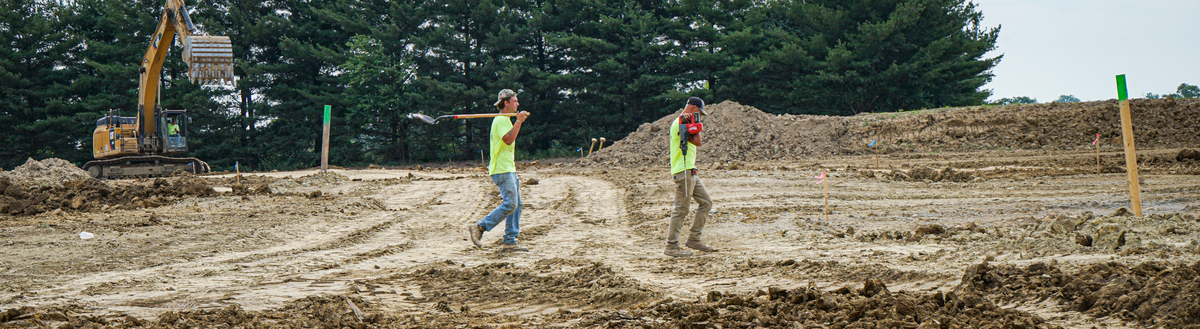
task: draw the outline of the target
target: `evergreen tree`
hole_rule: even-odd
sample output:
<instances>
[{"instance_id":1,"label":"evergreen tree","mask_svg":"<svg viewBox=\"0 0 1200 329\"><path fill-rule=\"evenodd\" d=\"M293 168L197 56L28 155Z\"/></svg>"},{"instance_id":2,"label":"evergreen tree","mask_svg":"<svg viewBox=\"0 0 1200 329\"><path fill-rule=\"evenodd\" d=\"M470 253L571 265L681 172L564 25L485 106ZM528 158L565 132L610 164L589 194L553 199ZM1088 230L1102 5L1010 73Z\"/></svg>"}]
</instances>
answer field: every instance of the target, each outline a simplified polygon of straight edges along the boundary
<instances>
[{"instance_id":1,"label":"evergreen tree","mask_svg":"<svg viewBox=\"0 0 1200 329\"><path fill-rule=\"evenodd\" d=\"M339 67L346 59L346 45L352 36L370 33L373 20L380 20L378 3L346 1L315 2L288 0L279 2L274 10L281 19L275 19L280 25L270 27L282 30L282 36L270 46L278 47L279 57L266 59L257 66L269 86L263 90L265 101L273 104L264 108L261 114L267 118L259 131L258 148L262 165L268 168L296 168L320 165L324 105L330 105L333 109L330 161L334 163L354 163L360 159L361 153L338 146L348 144L352 137L345 124L346 105L341 95L346 88Z\"/></svg>"},{"instance_id":2,"label":"evergreen tree","mask_svg":"<svg viewBox=\"0 0 1200 329\"><path fill-rule=\"evenodd\" d=\"M772 112L851 115L856 113L915 108L979 104L991 93L978 89L991 79L990 69L998 63L999 57L986 59L981 56L994 48L999 28L985 29L979 26L982 16L972 3L961 0L863 0L841 1L818 0L814 1L774 1L747 14L747 23L761 24L762 31L753 26L728 34L730 50L744 54L744 58L732 63L725 76L735 88L723 96Z\"/></svg>"},{"instance_id":3,"label":"evergreen tree","mask_svg":"<svg viewBox=\"0 0 1200 329\"><path fill-rule=\"evenodd\" d=\"M587 137L625 136L643 122L650 121L678 110L687 96L680 91L680 79L687 70L675 60L685 54L660 32L667 29L678 29L687 22L675 22L665 19L667 12L654 9L666 7L667 1L651 1L612 3L585 0L574 3L563 11L571 15L572 32L564 34L555 40L569 59L569 70L564 73L559 88L568 95L566 102L572 106L554 119L562 124L574 124L582 134L574 136L573 140L582 140Z\"/></svg>"},{"instance_id":4,"label":"evergreen tree","mask_svg":"<svg viewBox=\"0 0 1200 329\"><path fill-rule=\"evenodd\" d=\"M418 73L416 78L420 92L413 94L411 110L433 116L454 113L493 113L498 110L493 105L497 92L502 89L512 89L519 92L524 88L518 81L524 73L513 59L520 54L521 36L512 28L516 23L517 9L497 1L451 0L429 0L421 3L416 9L425 19L418 28L413 44L414 51L423 55L413 58ZM433 126L414 126L415 133L430 137L427 143L412 148L414 158L431 160L476 159L480 151L488 148L488 136L491 120L452 120Z\"/></svg>"},{"instance_id":5,"label":"evergreen tree","mask_svg":"<svg viewBox=\"0 0 1200 329\"><path fill-rule=\"evenodd\" d=\"M346 94L348 110L347 120L355 135L355 148L369 155L363 159L371 162L390 163L410 161L409 147L410 139L408 126L413 123L405 115L404 110L413 108L411 100L417 92L415 85L415 67L407 53L396 54L385 51L381 41L372 37L360 35L355 37L348 45L350 57L342 67L347 71L348 89Z\"/></svg>"},{"instance_id":6,"label":"evergreen tree","mask_svg":"<svg viewBox=\"0 0 1200 329\"><path fill-rule=\"evenodd\" d=\"M59 19L63 7L48 2L25 0L0 1L0 127L4 127L0 140L5 147L0 148L0 166L9 169L21 164L29 157L40 159L51 157L63 158L77 163L89 159L91 150L90 136L100 115L76 112L74 103L78 101L70 96L70 72L66 68L72 63L67 51L78 46L79 40L63 31L63 21Z\"/></svg>"}]
</instances>

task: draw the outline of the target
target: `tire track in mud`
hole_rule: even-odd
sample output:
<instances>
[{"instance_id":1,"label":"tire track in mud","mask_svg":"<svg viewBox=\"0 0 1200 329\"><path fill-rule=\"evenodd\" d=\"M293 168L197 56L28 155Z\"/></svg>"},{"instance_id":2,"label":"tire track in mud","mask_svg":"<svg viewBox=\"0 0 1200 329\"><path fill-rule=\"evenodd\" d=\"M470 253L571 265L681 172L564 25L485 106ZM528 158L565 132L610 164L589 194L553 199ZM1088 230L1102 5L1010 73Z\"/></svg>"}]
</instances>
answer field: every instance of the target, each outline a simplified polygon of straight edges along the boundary
<instances>
[{"instance_id":1,"label":"tire track in mud","mask_svg":"<svg viewBox=\"0 0 1200 329\"><path fill-rule=\"evenodd\" d=\"M939 275L928 275L918 270L892 267L868 262L841 263L836 261L820 261L845 255L826 255L829 249L870 249L868 244L855 241L841 241L831 245L816 242L837 234L838 229L822 223L799 222L798 215L820 213L820 199L813 201L803 200L802 195L819 194L819 188L794 182L808 182L804 177L789 180L794 188L766 190L745 188L746 178L726 176L705 181L715 203L705 229L704 241L722 250L716 253L695 252L695 257L672 259L661 254L673 194L661 192L667 185L630 182L618 177L612 181L617 185L631 186L624 199L630 227L646 240L646 254L633 262L637 268L627 266L626 271L651 285L666 288L679 298L691 298L711 290L752 291L766 287L799 287L815 284L828 290L849 283L861 283L861 279L882 277L910 281L922 287L943 286L955 278ZM772 205L778 194L790 195L785 204ZM796 232L821 238L811 242L797 238ZM685 221L690 224L696 207L694 202L690 207L693 213ZM681 239L686 239L686 226L681 232ZM926 283L931 279L938 282Z\"/></svg>"},{"instance_id":2,"label":"tire track in mud","mask_svg":"<svg viewBox=\"0 0 1200 329\"><path fill-rule=\"evenodd\" d=\"M343 292L354 285L346 283L338 273L348 271L343 267L352 267L356 270L378 268L378 261L402 255L421 245L403 233L412 229L406 222L414 218L428 217L441 211L449 192L436 188L414 188L409 185L399 185L383 191L407 196L403 204L414 208L406 211L365 213L340 223L348 227L330 232L304 235L295 243L247 252L230 252L130 271L106 272L85 276L41 293L38 299L45 301L64 298L112 306L116 309L128 308L127 313L150 315L162 310L183 307L215 307L235 303L249 309L270 307L312 294ZM70 287L85 287L83 296L74 295L79 291Z\"/></svg>"}]
</instances>

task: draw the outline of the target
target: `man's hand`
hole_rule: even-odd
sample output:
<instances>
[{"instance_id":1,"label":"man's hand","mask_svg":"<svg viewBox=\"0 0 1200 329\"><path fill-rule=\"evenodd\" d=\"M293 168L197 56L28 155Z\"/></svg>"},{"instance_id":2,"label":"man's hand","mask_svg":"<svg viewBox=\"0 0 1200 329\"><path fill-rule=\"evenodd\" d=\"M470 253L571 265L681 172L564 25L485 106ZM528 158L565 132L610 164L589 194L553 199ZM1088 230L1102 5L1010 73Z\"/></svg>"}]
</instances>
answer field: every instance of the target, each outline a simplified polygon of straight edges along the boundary
<instances>
[{"instance_id":1,"label":"man's hand","mask_svg":"<svg viewBox=\"0 0 1200 329\"><path fill-rule=\"evenodd\" d=\"M517 121L511 130L502 137L503 142L508 145L512 145L520 131L523 121L531 114L526 111L516 112Z\"/></svg>"}]
</instances>

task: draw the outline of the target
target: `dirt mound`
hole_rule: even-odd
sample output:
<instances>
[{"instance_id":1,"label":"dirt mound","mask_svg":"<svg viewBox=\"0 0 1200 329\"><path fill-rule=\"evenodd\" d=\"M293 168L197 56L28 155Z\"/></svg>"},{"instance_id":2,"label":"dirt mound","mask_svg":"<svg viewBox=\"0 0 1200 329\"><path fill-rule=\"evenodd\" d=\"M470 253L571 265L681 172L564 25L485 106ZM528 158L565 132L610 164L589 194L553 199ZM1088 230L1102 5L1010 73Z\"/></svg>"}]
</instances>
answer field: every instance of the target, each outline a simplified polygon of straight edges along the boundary
<instances>
[{"instance_id":1,"label":"dirt mound","mask_svg":"<svg viewBox=\"0 0 1200 329\"><path fill-rule=\"evenodd\" d=\"M480 265L474 268L463 269L452 264L442 264L413 272L405 277L415 282L421 282L423 293L441 296L430 301L442 302L451 305L494 302L533 305L561 303L573 303L578 307L615 307L622 308L660 298L662 294L645 289L635 281L615 272L610 266L592 262L576 267L555 258L537 261L535 268L516 267L508 263L496 263ZM550 275L541 274L539 270L550 269L552 265L557 268L575 268L571 271Z\"/></svg>"},{"instance_id":2,"label":"dirt mound","mask_svg":"<svg viewBox=\"0 0 1200 329\"><path fill-rule=\"evenodd\" d=\"M906 181L955 182L971 182L975 177L970 172L958 171L951 167L947 167L941 170L936 170L925 166L921 166L906 171L898 170L893 170L886 175L889 179L897 181Z\"/></svg>"},{"instance_id":3,"label":"dirt mound","mask_svg":"<svg viewBox=\"0 0 1200 329\"><path fill-rule=\"evenodd\" d=\"M92 178L82 180L70 181L58 187L45 186L29 188L12 183L6 178L0 176L0 214L21 215L33 215L54 210L73 211L101 211L113 208L122 209L133 209L157 207L174 201L180 198L198 196L213 196L218 194L204 179L192 176L185 176L171 179L158 178L152 181L129 184L117 184Z\"/></svg>"},{"instance_id":4,"label":"dirt mound","mask_svg":"<svg viewBox=\"0 0 1200 329\"><path fill-rule=\"evenodd\" d=\"M91 176L85 171L79 168L70 162L59 158L50 158L39 161L29 158L27 162L15 168L11 171L7 172L0 171L0 177L8 178L11 184L26 186L45 186L60 187L65 183L89 179Z\"/></svg>"},{"instance_id":5,"label":"dirt mound","mask_svg":"<svg viewBox=\"0 0 1200 329\"><path fill-rule=\"evenodd\" d=\"M1145 262L1132 267L1112 262L1092 265L1075 273L1066 274L1054 266L1039 262L1023 268L1008 265L992 266L986 263L971 266L965 271L959 290L982 293L995 300L1003 302L1036 303L1049 298L1056 300L1064 311L1078 311L1094 317L1116 316L1123 319L1164 328L1177 328L1200 323L1200 275L1200 261L1191 265L1156 262Z\"/></svg>"},{"instance_id":6,"label":"dirt mound","mask_svg":"<svg viewBox=\"0 0 1200 329\"><path fill-rule=\"evenodd\" d=\"M751 107L727 101L705 108L712 114L702 119L705 127L704 144L697 157L697 163L726 163L751 160L791 159L800 156L816 156L833 154L843 147L839 137L849 132L849 121L839 117L800 115L772 115ZM604 163L636 165L665 165L669 159L668 147L670 126L678 116L678 112L651 123L644 124L624 139L582 160Z\"/></svg>"},{"instance_id":7,"label":"dirt mound","mask_svg":"<svg viewBox=\"0 0 1200 329\"><path fill-rule=\"evenodd\" d=\"M335 172L327 172L323 173L316 173L296 178L290 176L275 180L268 184L272 191L284 191L298 188L313 187L324 187L335 186L351 180L349 177Z\"/></svg>"},{"instance_id":8,"label":"dirt mound","mask_svg":"<svg viewBox=\"0 0 1200 329\"><path fill-rule=\"evenodd\" d=\"M1182 149L1176 157L1176 161L1200 161L1200 151L1189 149Z\"/></svg>"},{"instance_id":9,"label":"dirt mound","mask_svg":"<svg viewBox=\"0 0 1200 329\"><path fill-rule=\"evenodd\" d=\"M1084 212L1076 216L1059 215L1042 219L1033 229L1033 233L1048 240L1060 240L1064 243L1040 245L1031 250L1042 253L1064 252L1076 246L1063 246L1065 241L1072 241L1077 245L1103 251L1119 251L1123 253L1146 253L1158 249L1169 250L1173 252L1192 251L1200 251L1200 247L1194 245L1181 247L1162 243L1164 239L1194 232L1200 231L1200 224L1193 215L1176 213L1151 214L1141 218L1135 217L1125 208L1120 208L1109 216L1096 216L1089 212ZM1154 243L1142 243L1149 240Z\"/></svg>"},{"instance_id":10,"label":"dirt mound","mask_svg":"<svg viewBox=\"0 0 1200 329\"><path fill-rule=\"evenodd\" d=\"M889 113L875 113L844 117L804 115L775 115L729 101L709 106L711 115L702 119L705 125L704 142L696 159L701 167L716 168L739 162L775 160L796 160L835 155L872 154L1023 149L1028 150L1068 150L1087 149L1095 135L1100 133L1100 148L1104 150L1121 149L1121 126L1118 103L1111 101L951 108ZM1173 99L1151 100L1133 100L1135 139L1140 149L1189 147L1200 144L1200 136L1194 132L1194 127L1200 126L1200 99ZM670 125L679 114L675 113L642 126L625 138L582 160L582 164L600 163L633 166L665 166L669 159L667 143ZM1192 159L1192 153L1180 153L1179 160Z\"/></svg>"},{"instance_id":11,"label":"dirt mound","mask_svg":"<svg viewBox=\"0 0 1200 329\"><path fill-rule=\"evenodd\" d=\"M815 326L840 328L875 327L900 328L1047 328L1042 318L1026 312L1000 307L974 291L950 292L891 292L880 280L868 279L859 287L845 286L832 292L810 287L792 289L765 288L756 292L731 294L712 290L702 299L677 300L644 290L636 281L626 278L604 264L557 259L538 261L533 268L518 267L502 262L464 268L449 261L391 278L365 282L353 281L354 286L394 286L399 282L422 285L420 295L404 294L419 307L409 312L400 312L358 297L343 295L312 296L293 301L278 309L251 312L234 305L221 309L168 311L149 321L113 313L101 316L81 316L77 306L53 307L24 307L0 312L0 326L45 326L96 327L157 328L161 327L370 328L419 327L425 328L502 327L547 327L568 324L572 327L643 328L730 328ZM476 310L471 308L491 306L500 309ZM558 308L558 312L545 312L546 308Z\"/></svg>"},{"instance_id":12,"label":"dirt mound","mask_svg":"<svg viewBox=\"0 0 1200 329\"><path fill-rule=\"evenodd\" d=\"M663 302L648 308L623 314L619 312L599 313L583 320L581 324L588 327L634 327L643 326L673 328L714 328L797 327L859 328L979 328L986 327L1009 328L1032 328L1045 327L1043 319L1030 313L1002 308L975 294L944 293L891 292L879 281L867 280L859 290L846 287L830 292L825 292L815 288L800 288L791 290L771 288L754 293L728 295L715 291L709 293L706 301L692 302Z\"/></svg>"}]
</instances>

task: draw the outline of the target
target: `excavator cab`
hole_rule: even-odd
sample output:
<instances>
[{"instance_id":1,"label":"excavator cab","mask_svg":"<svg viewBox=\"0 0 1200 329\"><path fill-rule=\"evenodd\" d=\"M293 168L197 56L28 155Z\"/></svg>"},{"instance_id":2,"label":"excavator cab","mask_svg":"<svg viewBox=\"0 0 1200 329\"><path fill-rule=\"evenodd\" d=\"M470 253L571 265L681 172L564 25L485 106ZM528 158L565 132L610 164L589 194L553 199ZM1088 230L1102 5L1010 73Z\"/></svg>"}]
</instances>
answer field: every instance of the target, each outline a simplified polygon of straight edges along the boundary
<instances>
[{"instance_id":1,"label":"excavator cab","mask_svg":"<svg viewBox=\"0 0 1200 329\"><path fill-rule=\"evenodd\" d=\"M163 148L164 154L182 153L187 151L187 128L190 118L186 114L186 110L164 110L158 117L163 121L159 123L161 127L166 127L160 130L162 140L165 141Z\"/></svg>"}]
</instances>

